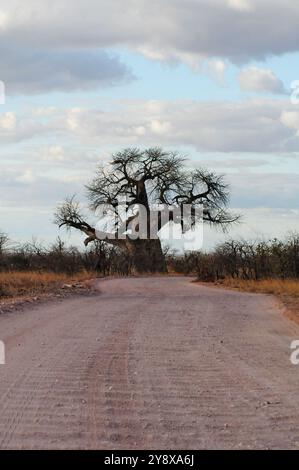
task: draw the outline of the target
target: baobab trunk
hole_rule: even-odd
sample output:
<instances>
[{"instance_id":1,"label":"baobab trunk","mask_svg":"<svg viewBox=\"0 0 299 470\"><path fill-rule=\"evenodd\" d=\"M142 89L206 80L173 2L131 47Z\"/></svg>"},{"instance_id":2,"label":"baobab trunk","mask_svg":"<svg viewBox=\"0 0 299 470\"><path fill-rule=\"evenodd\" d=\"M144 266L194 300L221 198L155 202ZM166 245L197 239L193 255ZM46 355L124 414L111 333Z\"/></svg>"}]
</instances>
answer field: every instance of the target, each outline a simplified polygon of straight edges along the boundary
<instances>
[{"instance_id":1,"label":"baobab trunk","mask_svg":"<svg viewBox=\"0 0 299 470\"><path fill-rule=\"evenodd\" d=\"M138 239L131 242L129 250L132 256L134 268L135 268L137 272L142 273L148 272L155 273L163 273L167 272L167 268L166 263L161 244L160 239L152 239L146 240L142 239Z\"/></svg>"}]
</instances>

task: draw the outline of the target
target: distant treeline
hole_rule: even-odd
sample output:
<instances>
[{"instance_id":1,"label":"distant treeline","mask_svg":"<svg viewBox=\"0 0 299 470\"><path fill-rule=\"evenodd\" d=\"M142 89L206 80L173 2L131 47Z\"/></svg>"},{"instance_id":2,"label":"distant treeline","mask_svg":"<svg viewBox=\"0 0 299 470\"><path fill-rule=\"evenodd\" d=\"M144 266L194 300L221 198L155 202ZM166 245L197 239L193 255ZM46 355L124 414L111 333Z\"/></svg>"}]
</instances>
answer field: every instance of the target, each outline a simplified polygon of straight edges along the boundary
<instances>
[{"instance_id":1,"label":"distant treeline","mask_svg":"<svg viewBox=\"0 0 299 470\"><path fill-rule=\"evenodd\" d=\"M12 244L6 235L0 232L0 271L51 271L57 273L73 274L83 270L96 271L100 274L105 276L111 274L127 275L131 273L131 262L128 256L113 247L108 246L104 243L99 241L91 245L88 249L81 251L76 247L70 246L69 248L59 237L53 245L47 248L37 241L16 245Z\"/></svg>"},{"instance_id":2,"label":"distant treeline","mask_svg":"<svg viewBox=\"0 0 299 470\"><path fill-rule=\"evenodd\" d=\"M179 257L177 256L169 257L168 264L173 271L185 274L196 274L200 280L207 281L214 281L228 277L250 280L258 280L270 278L283 279L299 279L299 234L293 234L283 241L276 239L268 241L249 242L242 240L230 240L220 245L211 253L194 252Z\"/></svg>"},{"instance_id":3,"label":"distant treeline","mask_svg":"<svg viewBox=\"0 0 299 470\"><path fill-rule=\"evenodd\" d=\"M293 234L283 241L276 239L265 241L250 242L242 240L231 240L219 245L212 253L194 252L181 256L165 253L169 271L186 275L191 274L204 281L215 281L229 277L248 280L273 279L299 279L299 234ZM105 276L115 274L125 276L133 273L133 261L129 254L98 240L87 249L81 252L77 247L68 247L59 237L49 249L36 241L19 245L12 245L5 234L0 233L0 271L49 271L60 273L73 274L81 270L95 271L99 274Z\"/></svg>"}]
</instances>

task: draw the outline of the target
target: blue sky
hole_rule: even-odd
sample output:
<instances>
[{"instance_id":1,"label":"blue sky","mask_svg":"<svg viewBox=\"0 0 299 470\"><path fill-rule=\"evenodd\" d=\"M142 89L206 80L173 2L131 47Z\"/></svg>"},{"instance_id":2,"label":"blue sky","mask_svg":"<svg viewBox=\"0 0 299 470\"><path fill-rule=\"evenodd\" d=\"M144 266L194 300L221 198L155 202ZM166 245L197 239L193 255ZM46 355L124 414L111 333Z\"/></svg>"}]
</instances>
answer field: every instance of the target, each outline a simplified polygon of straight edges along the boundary
<instances>
[{"instance_id":1,"label":"blue sky","mask_svg":"<svg viewBox=\"0 0 299 470\"><path fill-rule=\"evenodd\" d=\"M192 165L204 166L224 174L231 187L231 207L244 214L243 222L228 235L206 229L204 242L207 249L228 236L256 238L282 236L290 230L299 230L298 177L299 105L291 101L291 83L299 79L299 36L298 32L299 4L294 0L282 3L275 0L153 0L110 0L77 0L75 4L69 0L29 0L25 3L18 0L0 0L0 78L6 85L6 103L0 106L0 169L2 176L0 191L0 229L7 232L13 240L23 241L35 236L49 244L59 234L52 222L54 209L66 196L76 193L84 203L84 186L92 177L98 162L107 160L112 151L129 146L161 146L188 154ZM80 244L83 237L79 234L61 234L72 243Z\"/></svg>"}]
</instances>

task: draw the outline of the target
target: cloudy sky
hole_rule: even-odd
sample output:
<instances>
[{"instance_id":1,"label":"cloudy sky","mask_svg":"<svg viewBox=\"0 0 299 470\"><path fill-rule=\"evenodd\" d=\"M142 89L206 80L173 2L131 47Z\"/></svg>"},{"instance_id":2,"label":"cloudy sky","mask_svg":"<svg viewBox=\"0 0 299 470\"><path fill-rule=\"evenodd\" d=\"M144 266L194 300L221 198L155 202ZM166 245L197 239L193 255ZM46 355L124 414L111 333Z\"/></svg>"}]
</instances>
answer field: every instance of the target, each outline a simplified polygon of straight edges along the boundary
<instances>
[{"instance_id":1,"label":"cloudy sky","mask_svg":"<svg viewBox=\"0 0 299 470\"><path fill-rule=\"evenodd\" d=\"M48 243L59 234L52 222L54 207L68 195L76 194L84 200L84 184L88 182L100 160L107 160L112 151L127 146L161 146L187 154L194 165L207 167L224 174L231 186L231 206L243 214L243 223L232 231L231 236L243 236L251 239L282 235L290 230L299 230L299 90L299 1L293 0L150 0L0 0L0 80L5 84L5 103L0 99L0 228L16 240L27 239L34 235ZM222 233L205 232L206 248L225 237ZM77 242L81 238L76 235L69 242Z\"/></svg>"}]
</instances>

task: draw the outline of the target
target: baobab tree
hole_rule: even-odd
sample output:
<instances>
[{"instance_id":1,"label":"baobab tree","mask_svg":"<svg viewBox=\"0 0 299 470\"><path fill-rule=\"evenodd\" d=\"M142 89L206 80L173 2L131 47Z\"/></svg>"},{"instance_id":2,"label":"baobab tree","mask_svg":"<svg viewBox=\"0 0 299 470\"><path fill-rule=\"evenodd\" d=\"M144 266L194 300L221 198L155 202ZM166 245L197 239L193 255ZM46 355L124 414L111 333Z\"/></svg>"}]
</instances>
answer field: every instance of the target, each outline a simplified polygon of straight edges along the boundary
<instances>
[{"instance_id":1,"label":"baobab tree","mask_svg":"<svg viewBox=\"0 0 299 470\"><path fill-rule=\"evenodd\" d=\"M229 189L222 176L202 169L191 169L186 166L185 158L174 152L169 152L159 148L151 148L144 150L129 148L113 154L108 166L99 166L95 177L86 188L91 209L95 211L108 207L107 211L114 212L114 221L113 230L103 230L91 225L86 221L79 204L73 197L69 198L59 206L55 215L55 221L59 227L74 228L79 230L86 234L85 245L95 240L100 239L125 251L132 257L134 268L139 272L166 272L166 266L159 234L165 223L171 222L175 224L180 224L184 231L183 207L189 205L193 224L200 206L203 221L210 224L226 228L238 219L237 215L230 213L227 209ZM140 218L141 207L146 219L146 234L138 237L136 233L141 235ZM168 220L162 217L167 208ZM120 212L119 207L123 205L125 209ZM105 211L101 211L101 218L105 216ZM154 234L152 225L155 219ZM135 234L132 238L132 226Z\"/></svg>"}]
</instances>

